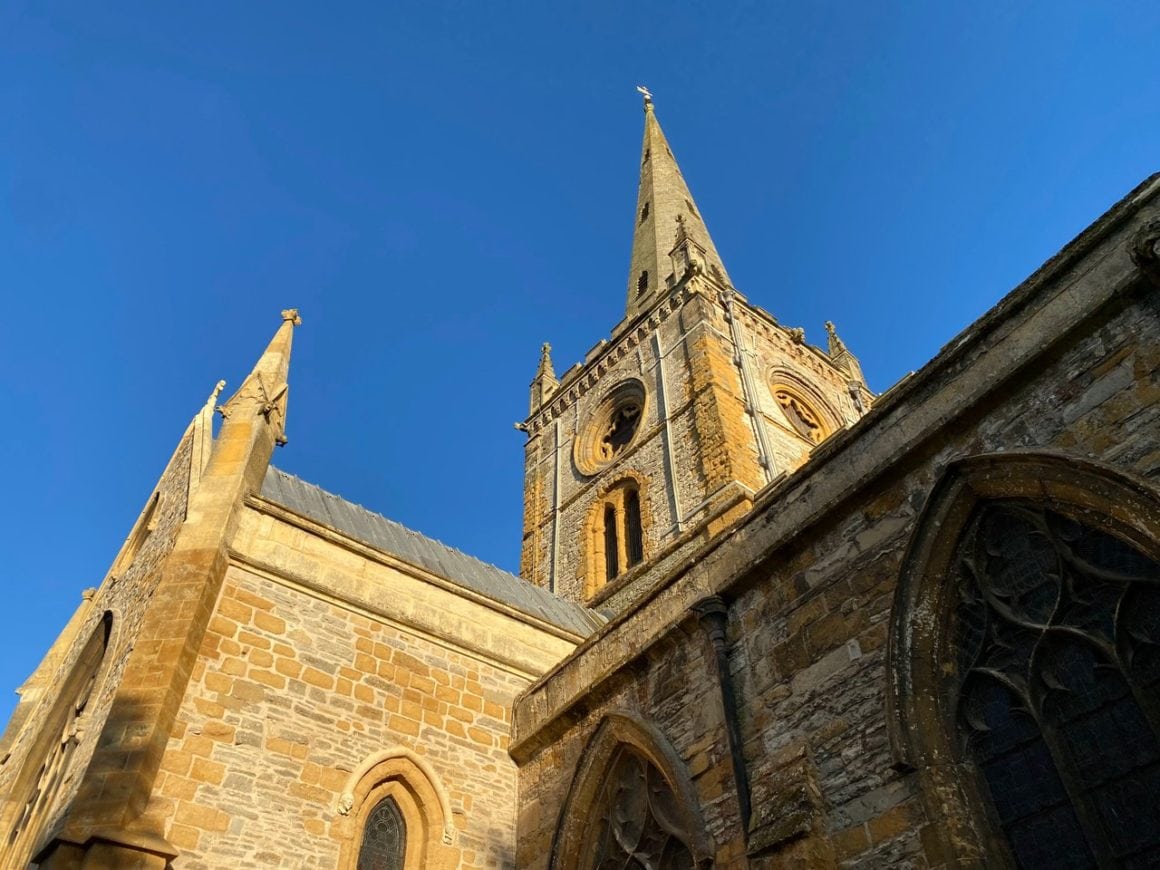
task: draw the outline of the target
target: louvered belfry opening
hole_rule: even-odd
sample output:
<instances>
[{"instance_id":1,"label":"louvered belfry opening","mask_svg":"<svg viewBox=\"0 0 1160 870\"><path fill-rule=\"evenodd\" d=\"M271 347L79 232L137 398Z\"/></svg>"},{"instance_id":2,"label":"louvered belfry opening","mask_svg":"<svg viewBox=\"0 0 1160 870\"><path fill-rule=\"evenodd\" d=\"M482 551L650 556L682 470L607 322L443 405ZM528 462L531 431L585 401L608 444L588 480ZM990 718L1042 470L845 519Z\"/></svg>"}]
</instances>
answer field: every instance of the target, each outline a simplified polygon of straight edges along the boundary
<instances>
[{"instance_id":1,"label":"louvered belfry opening","mask_svg":"<svg viewBox=\"0 0 1160 870\"><path fill-rule=\"evenodd\" d=\"M957 663L952 702L963 756L976 764L995 819L1019 867L1146 867L1160 852L1160 814L1155 803L1160 792L1160 565L1118 538L1032 503L995 502L978 509L959 547L956 566L962 597L953 618Z\"/></svg>"},{"instance_id":2,"label":"louvered belfry opening","mask_svg":"<svg viewBox=\"0 0 1160 870\"><path fill-rule=\"evenodd\" d=\"M619 575L618 544L616 513L614 506L610 504L605 506L604 513L604 538L605 558L606 580L610 581Z\"/></svg>"},{"instance_id":3,"label":"louvered belfry opening","mask_svg":"<svg viewBox=\"0 0 1160 870\"><path fill-rule=\"evenodd\" d=\"M628 568L630 568L640 563L643 559L643 542L642 525L639 492L634 488L629 488L625 496L625 530Z\"/></svg>"}]
</instances>

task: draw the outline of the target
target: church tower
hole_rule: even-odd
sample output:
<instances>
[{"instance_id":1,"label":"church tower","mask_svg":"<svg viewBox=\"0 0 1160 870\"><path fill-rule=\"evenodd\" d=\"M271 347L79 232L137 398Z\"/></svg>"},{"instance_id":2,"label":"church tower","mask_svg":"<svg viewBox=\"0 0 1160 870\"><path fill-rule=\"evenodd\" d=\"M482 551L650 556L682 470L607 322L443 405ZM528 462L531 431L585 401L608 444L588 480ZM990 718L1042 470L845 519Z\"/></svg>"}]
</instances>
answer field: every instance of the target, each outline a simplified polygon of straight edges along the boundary
<instances>
[{"instance_id":1,"label":"church tower","mask_svg":"<svg viewBox=\"0 0 1160 870\"><path fill-rule=\"evenodd\" d=\"M772 315L754 306L735 288L656 117L651 95L643 90L645 122L624 319L579 362L556 377L546 344L531 389L530 417L518 427L526 433L524 523L520 573L527 579L568 599L615 611L630 604L634 580L658 562L684 552L686 543L713 535L751 507L755 493L808 460L813 448L863 415L873 400L857 361L828 322L828 350L805 344L803 329L783 326Z\"/></svg>"}]
</instances>

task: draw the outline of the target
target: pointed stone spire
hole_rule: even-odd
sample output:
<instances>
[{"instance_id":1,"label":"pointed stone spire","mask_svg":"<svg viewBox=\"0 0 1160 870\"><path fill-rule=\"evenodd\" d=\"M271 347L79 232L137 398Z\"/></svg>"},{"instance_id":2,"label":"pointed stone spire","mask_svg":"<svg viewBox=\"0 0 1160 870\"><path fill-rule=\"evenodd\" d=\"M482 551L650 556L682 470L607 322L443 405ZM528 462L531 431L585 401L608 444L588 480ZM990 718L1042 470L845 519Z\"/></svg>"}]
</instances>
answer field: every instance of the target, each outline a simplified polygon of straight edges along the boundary
<instances>
[{"instance_id":1,"label":"pointed stone spire","mask_svg":"<svg viewBox=\"0 0 1160 870\"><path fill-rule=\"evenodd\" d=\"M296 308L282 311L283 323L250 374L231 398L218 409L223 417L228 418L240 409L250 406L267 418L274 429L276 443L282 445L286 443L284 427L286 417L289 365L294 327L302 323Z\"/></svg>"},{"instance_id":2,"label":"pointed stone spire","mask_svg":"<svg viewBox=\"0 0 1160 870\"><path fill-rule=\"evenodd\" d=\"M826 321L825 326L828 338L828 354L835 367L847 374L852 381L865 389L866 383L858 359L851 353L837 333L835 325L830 321Z\"/></svg>"},{"instance_id":3,"label":"pointed stone spire","mask_svg":"<svg viewBox=\"0 0 1160 870\"><path fill-rule=\"evenodd\" d=\"M730 283L725 269L656 117L651 96L645 89L640 89L644 97L645 126L641 157L640 178L632 252L628 280L626 313L630 318L654 302L656 293L668 286L668 279L679 280L683 274L674 274L674 268L687 268L690 260L698 260L701 269L725 285Z\"/></svg>"},{"instance_id":4,"label":"pointed stone spire","mask_svg":"<svg viewBox=\"0 0 1160 870\"><path fill-rule=\"evenodd\" d=\"M548 401L555 392L558 386L558 381L555 374L550 354L551 348L550 344L546 342L542 345L540 361L534 378L531 384L530 413L534 414L542 405Z\"/></svg>"}]
</instances>

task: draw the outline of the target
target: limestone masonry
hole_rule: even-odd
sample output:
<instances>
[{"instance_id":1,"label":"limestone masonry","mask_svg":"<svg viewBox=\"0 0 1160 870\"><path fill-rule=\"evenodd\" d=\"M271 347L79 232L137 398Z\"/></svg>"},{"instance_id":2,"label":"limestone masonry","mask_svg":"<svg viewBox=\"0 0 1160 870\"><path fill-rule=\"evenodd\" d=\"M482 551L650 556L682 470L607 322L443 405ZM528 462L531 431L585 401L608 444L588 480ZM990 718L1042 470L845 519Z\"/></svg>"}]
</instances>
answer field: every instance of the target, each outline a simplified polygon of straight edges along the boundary
<instances>
[{"instance_id":1,"label":"limestone masonry","mask_svg":"<svg viewBox=\"0 0 1160 870\"><path fill-rule=\"evenodd\" d=\"M222 403L219 387L191 422L108 574L82 601L42 663L19 690L20 702L0 742L0 868L593 868L1160 867L1160 301L1160 175L1149 178L922 368L877 397L832 323L820 349L734 288L647 97L625 316L578 364L557 375L547 344L530 384L521 577L510 575L270 466L275 445L284 441L291 347L299 316L291 309L242 387Z\"/></svg>"}]
</instances>

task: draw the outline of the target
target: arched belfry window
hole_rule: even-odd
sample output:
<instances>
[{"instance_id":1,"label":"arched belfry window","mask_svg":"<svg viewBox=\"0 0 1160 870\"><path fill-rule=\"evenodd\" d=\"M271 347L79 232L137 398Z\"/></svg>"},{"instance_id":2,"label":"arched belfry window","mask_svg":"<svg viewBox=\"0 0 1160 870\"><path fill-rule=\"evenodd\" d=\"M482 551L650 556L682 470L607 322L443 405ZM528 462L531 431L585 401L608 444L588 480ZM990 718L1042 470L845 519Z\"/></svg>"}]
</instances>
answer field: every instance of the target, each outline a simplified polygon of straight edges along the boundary
<instances>
[{"instance_id":1,"label":"arched belfry window","mask_svg":"<svg viewBox=\"0 0 1160 870\"><path fill-rule=\"evenodd\" d=\"M586 592L587 597L594 595L605 585L644 560L644 526L640 488L635 479L627 478L615 483L607 489L594 505L591 524L588 531L590 556Z\"/></svg>"},{"instance_id":2,"label":"arched belfry window","mask_svg":"<svg viewBox=\"0 0 1160 870\"><path fill-rule=\"evenodd\" d=\"M403 870L406 853L406 825L398 805L392 797L386 797L377 804L366 819L357 866L358 870Z\"/></svg>"},{"instance_id":3,"label":"arched belfry window","mask_svg":"<svg viewBox=\"0 0 1160 870\"><path fill-rule=\"evenodd\" d=\"M1160 851L1160 564L1117 537L1039 505L1018 501L981 503L965 529L951 566L959 600L951 617L950 650L954 673L947 686L958 752L977 769L988 812L1019 867L1146 867Z\"/></svg>"},{"instance_id":4,"label":"arched belfry window","mask_svg":"<svg viewBox=\"0 0 1160 870\"><path fill-rule=\"evenodd\" d=\"M584 870L618 867L665 868L669 870L682 870L695 866L689 845L690 835L684 828L675 793L659 769L631 746L622 746L613 759L603 786L595 801L579 865Z\"/></svg>"}]
</instances>

